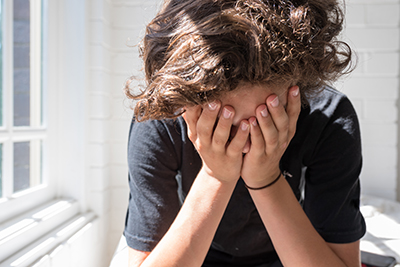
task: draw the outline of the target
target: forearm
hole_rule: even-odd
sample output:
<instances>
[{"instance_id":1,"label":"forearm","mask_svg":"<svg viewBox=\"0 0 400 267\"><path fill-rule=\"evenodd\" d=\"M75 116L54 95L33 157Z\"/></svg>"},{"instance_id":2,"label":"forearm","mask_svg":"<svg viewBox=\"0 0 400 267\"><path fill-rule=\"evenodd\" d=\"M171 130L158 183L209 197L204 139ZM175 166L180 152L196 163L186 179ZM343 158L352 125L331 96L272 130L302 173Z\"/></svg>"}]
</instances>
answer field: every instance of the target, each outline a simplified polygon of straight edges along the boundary
<instances>
[{"instance_id":1,"label":"forearm","mask_svg":"<svg viewBox=\"0 0 400 267\"><path fill-rule=\"evenodd\" d=\"M344 263L334 252L322 238L314 228L295 197L289 185L282 176L279 181L271 187L261 190L250 190L250 193L277 252L284 266L308 266L346 266ZM350 266L359 266L356 259Z\"/></svg>"},{"instance_id":2,"label":"forearm","mask_svg":"<svg viewBox=\"0 0 400 267\"><path fill-rule=\"evenodd\" d=\"M223 183L216 179L209 176L204 172L200 171L177 217L166 234L155 248L146 259L141 266L201 266L208 251L215 233L231 196L235 186L235 182Z\"/></svg>"}]
</instances>

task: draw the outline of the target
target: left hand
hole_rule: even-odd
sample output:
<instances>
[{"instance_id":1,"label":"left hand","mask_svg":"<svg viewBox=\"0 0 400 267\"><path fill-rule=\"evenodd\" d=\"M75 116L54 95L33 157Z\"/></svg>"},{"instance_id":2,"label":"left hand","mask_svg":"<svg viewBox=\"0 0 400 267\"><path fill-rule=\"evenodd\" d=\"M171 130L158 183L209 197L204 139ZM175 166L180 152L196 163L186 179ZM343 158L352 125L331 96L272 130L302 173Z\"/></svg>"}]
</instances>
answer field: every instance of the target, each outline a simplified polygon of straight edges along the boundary
<instances>
[{"instance_id":1,"label":"left hand","mask_svg":"<svg viewBox=\"0 0 400 267\"><path fill-rule=\"evenodd\" d=\"M241 176L249 187L261 187L273 181L280 174L279 163L281 158L295 133L297 121L301 108L301 104L299 90L298 86L294 86L288 89L287 104L287 108L280 102L277 95L270 95L266 100L266 104L260 105L256 110L256 117L249 118L250 128L251 145L249 152L245 154L241 172Z\"/></svg>"}]
</instances>

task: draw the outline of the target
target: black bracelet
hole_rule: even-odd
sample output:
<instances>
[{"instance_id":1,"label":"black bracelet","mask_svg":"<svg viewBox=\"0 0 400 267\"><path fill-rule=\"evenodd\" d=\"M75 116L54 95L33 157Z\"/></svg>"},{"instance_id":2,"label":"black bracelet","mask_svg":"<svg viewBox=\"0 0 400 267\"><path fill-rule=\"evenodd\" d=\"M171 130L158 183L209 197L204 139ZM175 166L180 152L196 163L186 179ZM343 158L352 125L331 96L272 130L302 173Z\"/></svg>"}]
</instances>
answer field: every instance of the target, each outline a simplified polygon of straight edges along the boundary
<instances>
[{"instance_id":1,"label":"black bracelet","mask_svg":"<svg viewBox=\"0 0 400 267\"><path fill-rule=\"evenodd\" d=\"M280 178L282 174L281 171L278 176L275 180L268 184L264 186L256 188L254 187L250 187L245 183L244 182L245 187L251 190L260 190L271 186L277 182Z\"/></svg>"}]
</instances>

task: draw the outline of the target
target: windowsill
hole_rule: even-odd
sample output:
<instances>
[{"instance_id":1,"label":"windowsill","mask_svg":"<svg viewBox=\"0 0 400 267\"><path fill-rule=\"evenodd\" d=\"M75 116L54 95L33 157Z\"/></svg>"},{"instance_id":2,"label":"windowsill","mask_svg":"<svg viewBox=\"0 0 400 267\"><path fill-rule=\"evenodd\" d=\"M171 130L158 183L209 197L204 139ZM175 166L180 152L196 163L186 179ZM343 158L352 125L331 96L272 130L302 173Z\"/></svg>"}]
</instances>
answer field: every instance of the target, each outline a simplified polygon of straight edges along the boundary
<instances>
[{"instance_id":1,"label":"windowsill","mask_svg":"<svg viewBox=\"0 0 400 267\"><path fill-rule=\"evenodd\" d=\"M73 200L63 199L58 199L50 202L4 223L0 225L0 251L2 252L0 256L0 267L5 266L21 266L20 263L25 265L27 261L32 262L41 257L44 251L48 251L58 246L70 238L94 219L94 214L89 212L83 215L79 213L79 203Z\"/></svg>"},{"instance_id":2,"label":"windowsill","mask_svg":"<svg viewBox=\"0 0 400 267\"><path fill-rule=\"evenodd\" d=\"M15 218L18 218L20 214L24 214L30 211L35 210L41 207L41 204L45 203L44 205L51 203L51 199L53 199L53 190L47 184L43 184L20 192L15 193L9 196L0 199L0 210L6 211L0 213L0 232L4 224Z\"/></svg>"},{"instance_id":3,"label":"windowsill","mask_svg":"<svg viewBox=\"0 0 400 267\"><path fill-rule=\"evenodd\" d=\"M4 198L5 200L4 202L12 200L17 198L22 197L29 194L34 192L39 191L46 188L48 186L46 185L40 185L32 188L27 189L16 193L12 194L10 198Z\"/></svg>"}]
</instances>

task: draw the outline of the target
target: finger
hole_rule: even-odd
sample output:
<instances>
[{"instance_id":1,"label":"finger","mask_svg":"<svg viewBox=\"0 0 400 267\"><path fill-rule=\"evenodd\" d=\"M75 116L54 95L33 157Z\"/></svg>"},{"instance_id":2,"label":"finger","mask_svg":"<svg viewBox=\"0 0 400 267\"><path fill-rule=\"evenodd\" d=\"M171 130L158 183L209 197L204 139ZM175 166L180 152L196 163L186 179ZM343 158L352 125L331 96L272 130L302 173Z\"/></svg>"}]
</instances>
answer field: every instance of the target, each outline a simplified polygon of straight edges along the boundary
<instances>
[{"instance_id":1,"label":"finger","mask_svg":"<svg viewBox=\"0 0 400 267\"><path fill-rule=\"evenodd\" d=\"M258 107L257 106L256 112L257 120L261 130L263 136L265 147L266 153L268 153L275 148L278 143L279 139L279 133L275 125L271 115L268 110L267 106L263 104Z\"/></svg>"},{"instance_id":2,"label":"finger","mask_svg":"<svg viewBox=\"0 0 400 267\"><path fill-rule=\"evenodd\" d=\"M211 142L214 129L218 116L220 106L220 102L218 101L214 101L210 103L205 105L199 118L197 122L197 128L196 126L197 134L198 138L202 139L204 145L205 144L210 144Z\"/></svg>"},{"instance_id":3,"label":"finger","mask_svg":"<svg viewBox=\"0 0 400 267\"><path fill-rule=\"evenodd\" d=\"M197 129L196 131L197 126L197 122L199 118L202 111L202 110L201 106L197 105L198 106L188 107L187 106L185 113L181 114L184 119L187 125L188 135L189 138L192 142L196 140L197 136Z\"/></svg>"},{"instance_id":4,"label":"finger","mask_svg":"<svg viewBox=\"0 0 400 267\"><path fill-rule=\"evenodd\" d=\"M218 123L214 131L213 136L213 145L217 151L221 151L219 152L225 151L227 142L228 142L231 133L231 129L234 115L234 110L233 108L229 106L225 106L222 110L221 114L219 118Z\"/></svg>"},{"instance_id":5,"label":"finger","mask_svg":"<svg viewBox=\"0 0 400 267\"><path fill-rule=\"evenodd\" d=\"M301 109L301 100L299 88L298 86L294 86L289 89L288 93L288 97L287 112L289 119L289 139L293 138L294 134L295 134L298 117L300 113Z\"/></svg>"},{"instance_id":6,"label":"finger","mask_svg":"<svg viewBox=\"0 0 400 267\"><path fill-rule=\"evenodd\" d=\"M277 95L272 95L267 98L266 102L268 107L268 110L276 127L276 128L280 133L283 132L283 133L287 132L289 127L288 128L289 119L288 115L285 109L285 108Z\"/></svg>"},{"instance_id":7,"label":"finger","mask_svg":"<svg viewBox=\"0 0 400 267\"><path fill-rule=\"evenodd\" d=\"M268 100L267 101L268 109L270 113L275 126L279 134L278 139L278 143L280 147L285 147L288 145L289 141L289 118L285 108L279 99L278 96L271 96L266 99Z\"/></svg>"},{"instance_id":8,"label":"finger","mask_svg":"<svg viewBox=\"0 0 400 267\"><path fill-rule=\"evenodd\" d=\"M252 117L249 119L250 127L250 131L251 145L250 152L252 155L259 156L265 153L265 142L260 128L257 121L256 117Z\"/></svg>"},{"instance_id":9,"label":"finger","mask_svg":"<svg viewBox=\"0 0 400 267\"><path fill-rule=\"evenodd\" d=\"M250 128L248 120L244 120L240 122L238 129L235 136L233 138L229 144L227 148L227 152L226 152L228 156L234 156L238 154L242 154L243 149L245 146L248 140Z\"/></svg>"}]
</instances>

